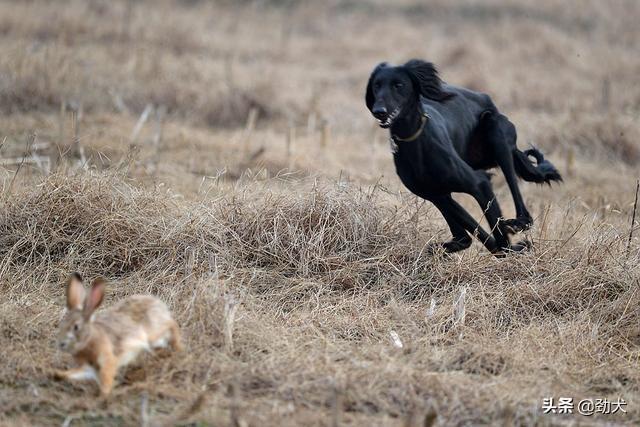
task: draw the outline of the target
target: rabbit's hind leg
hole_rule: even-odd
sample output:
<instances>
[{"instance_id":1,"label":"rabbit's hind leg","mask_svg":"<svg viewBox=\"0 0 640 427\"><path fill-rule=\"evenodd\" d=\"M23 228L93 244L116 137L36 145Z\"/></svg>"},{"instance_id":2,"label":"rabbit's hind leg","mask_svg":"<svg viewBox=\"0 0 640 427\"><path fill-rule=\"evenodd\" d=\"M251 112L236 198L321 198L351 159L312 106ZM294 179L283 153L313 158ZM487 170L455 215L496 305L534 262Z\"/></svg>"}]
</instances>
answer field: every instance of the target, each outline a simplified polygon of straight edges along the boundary
<instances>
[{"instance_id":1,"label":"rabbit's hind leg","mask_svg":"<svg viewBox=\"0 0 640 427\"><path fill-rule=\"evenodd\" d=\"M183 347L182 342L180 330L176 322L173 319L169 327L170 333L170 337L169 342L171 346L174 351L182 351Z\"/></svg>"}]
</instances>

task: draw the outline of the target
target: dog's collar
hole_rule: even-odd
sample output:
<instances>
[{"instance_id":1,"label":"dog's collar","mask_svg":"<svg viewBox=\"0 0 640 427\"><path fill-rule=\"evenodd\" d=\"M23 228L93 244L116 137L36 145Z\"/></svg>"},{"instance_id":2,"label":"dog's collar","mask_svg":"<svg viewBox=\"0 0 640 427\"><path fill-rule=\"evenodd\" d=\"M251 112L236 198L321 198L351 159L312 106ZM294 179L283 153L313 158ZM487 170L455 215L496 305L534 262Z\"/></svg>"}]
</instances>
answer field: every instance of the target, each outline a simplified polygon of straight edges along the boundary
<instances>
[{"instance_id":1,"label":"dog's collar","mask_svg":"<svg viewBox=\"0 0 640 427\"><path fill-rule=\"evenodd\" d=\"M430 117L427 112L422 111L421 116L421 123L419 129L412 135L410 137L404 138L391 134L391 138L393 142L397 143L402 142L411 142L416 140L422 133L428 120Z\"/></svg>"}]
</instances>

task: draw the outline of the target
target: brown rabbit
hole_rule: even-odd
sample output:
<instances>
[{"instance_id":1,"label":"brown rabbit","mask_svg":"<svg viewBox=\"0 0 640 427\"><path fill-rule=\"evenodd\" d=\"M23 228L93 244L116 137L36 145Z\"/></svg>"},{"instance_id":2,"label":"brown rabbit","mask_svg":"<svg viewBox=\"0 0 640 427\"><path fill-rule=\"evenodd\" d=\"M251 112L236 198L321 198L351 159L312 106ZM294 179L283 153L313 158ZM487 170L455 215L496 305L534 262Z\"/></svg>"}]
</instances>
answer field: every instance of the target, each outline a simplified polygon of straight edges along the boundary
<instances>
[{"instance_id":1,"label":"brown rabbit","mask_svg":"<svg viewBox=\"0 0 640 427\"><path fill-rule=\"evenodd\" d=\"M70 380L95 380L100 388L101 395L106 396L111 392L118 368L127 365L143 350L150 350L170 344L173 349L178 351L182 349L178 325L172 317L166 305L156 297L149 295L137 295L126 298L114 306L99 312L93 313L103 300L105 285L103 278L94 280L89 293L86 297L81 277L78 273L73 273L68 280L67 289L67 310L61 322L58 340L59 348L72 354L79 367L65 371L55 371L55 378Z\"/></svg>"}]
</instances>

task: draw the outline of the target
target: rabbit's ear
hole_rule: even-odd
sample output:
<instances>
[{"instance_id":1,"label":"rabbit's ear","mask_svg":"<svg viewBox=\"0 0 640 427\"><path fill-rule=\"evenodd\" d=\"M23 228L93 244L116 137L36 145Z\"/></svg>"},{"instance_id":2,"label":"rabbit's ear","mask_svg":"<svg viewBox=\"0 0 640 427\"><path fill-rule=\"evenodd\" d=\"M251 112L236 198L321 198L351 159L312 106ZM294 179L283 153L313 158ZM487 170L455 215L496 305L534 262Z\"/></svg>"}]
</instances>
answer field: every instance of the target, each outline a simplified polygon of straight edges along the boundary
<instances>
[{"instance_id":1,"label":"rabbit's ear","mask_svg":"<svg viewBox=\"0 0 640 427\"><path fill-rule=\"evenodd\" d=\"M67 306L68 310L81 309L85 298L85 292L82 281L82 277L78 273L74 272L70 276L67 281Z\"/></svg>"},{"instance_id":2,"label":"rabbit's ear","mask_svg":"<svg viewBox=\"0 0 640 427\"><path fill-rule=\"evenodd\" d=\"M83 315L85 319L89 319L93 313L96 308L100 305L102 301L104 296L104 292L106 284L105 280L101 278L97 278L92 282L92 286L90 291L84 302Z\"/></svg>"}]
</instances>

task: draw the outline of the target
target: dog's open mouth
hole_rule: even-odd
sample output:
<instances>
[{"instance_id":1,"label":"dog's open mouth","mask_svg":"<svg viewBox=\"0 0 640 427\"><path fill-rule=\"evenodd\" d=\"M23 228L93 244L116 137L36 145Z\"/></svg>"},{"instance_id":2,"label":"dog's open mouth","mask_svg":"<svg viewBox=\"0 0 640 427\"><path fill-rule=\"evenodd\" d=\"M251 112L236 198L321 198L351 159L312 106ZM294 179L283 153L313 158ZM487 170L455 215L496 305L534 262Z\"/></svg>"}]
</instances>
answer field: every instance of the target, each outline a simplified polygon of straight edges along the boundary
<instances>
[{"instance_id":1,"label":"dog's open mouth","mask_svg":"<svg viewBox=\"0 0 640 427\"><path fill-rule=\"evenodd\" d=\"M397 107L392 113L387 116L385 120L382 120L378 119L379 125L382 128L388 128L392 125L394 120L397 118L401 111L400 107Z\"/></svg>"}]
</instances>

